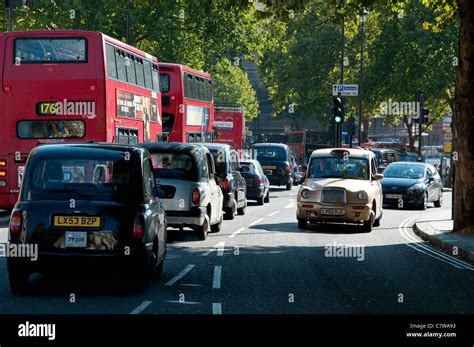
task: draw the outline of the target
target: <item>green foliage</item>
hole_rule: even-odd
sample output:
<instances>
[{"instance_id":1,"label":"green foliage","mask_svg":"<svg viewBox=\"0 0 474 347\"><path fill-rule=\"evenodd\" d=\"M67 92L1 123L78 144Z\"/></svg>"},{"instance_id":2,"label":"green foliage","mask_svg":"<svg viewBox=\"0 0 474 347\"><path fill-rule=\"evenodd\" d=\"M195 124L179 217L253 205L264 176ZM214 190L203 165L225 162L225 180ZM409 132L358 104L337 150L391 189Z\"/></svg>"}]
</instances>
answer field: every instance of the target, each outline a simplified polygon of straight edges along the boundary
<instances>
[{"instance_id":1,"label":"green foliage","mask_svg":"<svg viewBox=\"0 0 474 347\"><path fill-rule=\"evenodd\" d=\"M231 61L226 59L221 61L213 67L211 71L214 81L214 92L216 103L242 104L244 107L245 116L247 121L257 116L259 112L258 106L259 107L255 91L250 85L250 82L247 75L238 66L234 66Z\"/></svg>"}]
</instances>

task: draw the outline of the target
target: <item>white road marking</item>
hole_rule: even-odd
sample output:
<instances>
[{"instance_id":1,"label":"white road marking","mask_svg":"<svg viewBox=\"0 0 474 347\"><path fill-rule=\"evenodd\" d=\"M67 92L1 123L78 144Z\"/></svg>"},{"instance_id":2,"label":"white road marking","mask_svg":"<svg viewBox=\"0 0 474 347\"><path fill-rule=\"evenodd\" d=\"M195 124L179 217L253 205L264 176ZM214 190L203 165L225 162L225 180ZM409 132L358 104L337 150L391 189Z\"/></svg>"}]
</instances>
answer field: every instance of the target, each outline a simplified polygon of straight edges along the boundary
<instances>
[{"instance_id":1,"label":"white road marking","mask_svg":"<svg viewBox=\"0 0 474 347\"><path fill-rule=\"evenodd\" d=\"M290 203L284 207L286 209L293 208L297 205L295 205L295 201L292 199L290 199Z\"/></svg>"},{"instance_id":2,"label":"white road marking","mask_svg":"<svg viewBox=\"0 0 474 347\"><path fill-rule=\"evenodd\" d=\"M173 303L182 304L186 304L193 305L200 304L200 302L183 301L175 300L167 300L164 302Z\"/></svg>"},{"instance_id":3,"label":"white road marking","mask_svg":"<svg viewBox=\"0 0 474 347\"><path fill-rule=\"evenodd\" d=\"M135 315L139 314L141 312L153 302L151 301L145 301L136 308L132 311L131 310L130 314Z\"/></svg>"},{"instance_id":4,"label":"white road marking","mask_svg":"<svg viewBox=\"0 0 474 347\"><path fill-rule=\"evenodd\" d=\"M213 314L216 315L221 315L222 313L222 304L220 303L213 303L212 306L213 310Z\"/></svg>"},{"instance_id":5,"label":"white road marking","mask_svg":"<svg viewBox=\"0 0 474 347\"><path fill-rule=\"evenodd\" d=\"M214 269L214 270L213 289L220 289L221 285L221 278L222 270L222 266L215 266Z\"/></svg>"},{"instance_id":6,"label":"white road marking","mask_svg":"<svg viewBox=\"0 0 474 347\"><path fill-rule=\"evenodd\" d=\"M239 229L230 235L229 238L233 238L238 234L247 229L245 228L241 228Z\"/></svg>"},{"instance_id":7,"label":"white road marking","mask_svg":"<svg viewBox=\"0 0 474 347\"><path fill-rule=\"evenodd\" d=\"M465 269L473 271L474 269L470 264L433 248L424 244L422 244L411 235L409 230L407 226L416 220L419 216L413 216L404 220L399 226L399 231L402 237L409 242L405 242L405 245L419 252L441 261L442 261L460 269Z\"/></svg>"},{"instance_id":8,"label":"white road marking","mask_svg":"<svg viewBox=\"0 0 474 347\"><path fill-rule=\"evenodd\" d=\"M265 219L266 218L261 218L253 222L248 226L251 227L259 223Z\"/></svg>"},{"instance_id":9,"label":"white road marking","mask_svg":"<svg viewBox=\"0 0 474 347\"><path fill-rule=\"evenodd\" d=\"M194 264L190 264L177 275L170 280L164 285L167 286L171 286L173 285L179 280L192 270L195 265Z\"/></svg>"},{"instance_id":10,"label":"white road marking","mask_svg":"<svg viewBox=\"0 0 474 347\"><path fill-rule=\"evenodd\" d=\"M223 256L224 254L225 246L225 242L220 242L218 245L217 256Z\"/></svg>"},{"instance_id":11,"label":"white road marking","mask_svg":"<svg viewBox=\"0 0 474 347\"><path fill-rule=\"evenodd\" d=\"M281 212L282 211L276 211L271 213L267 216L270 217L271 217Z\"/></svg>"},{"instance_id":12,"label":"white road marking","mask_svg":"<svg viewBox=\"0 0 474 347\"><path fill-rule=\"evenodd\" d=\"M225 242L220 242L215 245L214 245L212 249L204 253L203 256L207 256L209 255L217 249L217 251L218 255L222 256L223 254L224 249L225 245ZM222 251L222 254L219 254L220 251Z\"/></svg>"}]
</instances>

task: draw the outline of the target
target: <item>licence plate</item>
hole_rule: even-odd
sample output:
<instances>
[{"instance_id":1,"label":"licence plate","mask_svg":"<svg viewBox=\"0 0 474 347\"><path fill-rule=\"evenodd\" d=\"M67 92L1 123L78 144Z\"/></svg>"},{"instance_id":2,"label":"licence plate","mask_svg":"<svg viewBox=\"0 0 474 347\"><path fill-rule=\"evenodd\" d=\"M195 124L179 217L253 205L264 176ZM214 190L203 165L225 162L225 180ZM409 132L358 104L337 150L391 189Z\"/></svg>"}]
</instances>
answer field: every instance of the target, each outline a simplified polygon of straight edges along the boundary
<instances>
[{"instance_id":1,"label":"licence plate","mask_svg":"<svg viewBox=\"0 0 474 347\"><path fill-rule=\"evenodd\" d=\"M388 199L402 199L403 197L403 195L399 194L387 194L384 196Z\"/></svg>"},{"instance_id":2,"label":"licence plate","mask_svg":"<svg viewBox=\"0 0 474 347\"><path fill-rule=\"evenodd\" d=\"M264 174L267 175L272 175L273 171L271 170L264 170Z\"/></svg>"},{"instance_id":3,"label":"licence plate","mask_svg":"<svg viewBox=\"0 0 474 347\"><path fill-rule=\"evenodd\" d=\"M87 246L87 232L66 231L65 236L65 244L66 248L86 248Z\"/></svg>"},{"instance_id":4,"label":"licence plate","mask_svg":"<svg viewBox=\"0 0 474 347\"><path fill-rule=\"evenodd\" d=\"M263 165L262 168L264 169L268 169L275 170L276 168L276 166L274 165Z\"/></svg>"},{"instance_id":5,"label":"licence plate","mask_svg":"<svg viewBox=\"0 0 474 347\"><path fill-rule=\"evenodd\" d=\"M320 213L323 215L336 216L344 216L345 214L345 210L343 209L336 209L326 208L322 208L320 211Z\"/></svg>"},{"instance_id":6,"label":"licence plate","mask_svg":"<svg viewBox=\"0 0 474 347\"><path fill-rule=\"evenodd\" d=\"M53 226L58 227L91 227L95 228L100 227L101 223L101 217L77 216L54 216Z\"/></svg>"}]
</instances>

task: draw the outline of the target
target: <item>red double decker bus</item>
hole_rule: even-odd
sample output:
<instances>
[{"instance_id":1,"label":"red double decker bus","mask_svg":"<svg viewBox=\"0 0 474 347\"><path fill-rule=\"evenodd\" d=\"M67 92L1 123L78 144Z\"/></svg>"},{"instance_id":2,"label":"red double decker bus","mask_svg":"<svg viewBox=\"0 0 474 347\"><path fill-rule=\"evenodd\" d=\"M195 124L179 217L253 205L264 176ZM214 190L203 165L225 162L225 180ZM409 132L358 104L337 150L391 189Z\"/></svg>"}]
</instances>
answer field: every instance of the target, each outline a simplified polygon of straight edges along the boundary
<instances>
[{"instance_id":1,"label":"red double decker bus","mask_svg":"<svg viewBox=\"0 0 474 347\"><path fill-rule=\"evenodd\" d=\"M163 63L159 63L160 75L160 89L162 96L163 118L163 134L168 136L168 142L181 142L185 143L200 142L213 142L214 134L213 128L214 118L214 107L212 83L211 77L208 73L201 72L179 64Z\"/></svg>"},{"instance_id":2,"label":"red double decker bus","mask_svg":"<svg viewBox=\"0 0 474 347\"><path fill-rule=\"evenodd\" d=\"M303 130L299 130L289 131L288 134L287 143L290 149L292 155L298 162L302 164L306 164L313 150L324 148L328 148L331 147L331 139L330 132L326 131L322 131L310 130L305 129Z\"/></svg>"},{"instance_id":3,"label":"red double decker bus","mask_svg":"<svg viewBox=\"0 0 474 347\"><path fill-rule=\"evenodd\" d=\"M16 202L26 160L31 149L41 143L95 140L105 142L134 143L161 138L161 104L158 63L155 57L98 32L59 30L0 33L0 78L1 82L0 103L0 134L4 140L0 150L0 208L11 208Z\"/></svg>"},{"instance_id":4,"label":"red double decker bus","mask_svg":"<svg viewBox=\"0 0 474 347\"><path fill-rule=\"evenodd\" d=\"M240 152L244 146L244 135L245 123L243 107L242 105L221 104L215 104L215 112L214 129L216 133L214 140L215 143L223 143L231 145L234 148Z\"/></svg>"}]
</instances>

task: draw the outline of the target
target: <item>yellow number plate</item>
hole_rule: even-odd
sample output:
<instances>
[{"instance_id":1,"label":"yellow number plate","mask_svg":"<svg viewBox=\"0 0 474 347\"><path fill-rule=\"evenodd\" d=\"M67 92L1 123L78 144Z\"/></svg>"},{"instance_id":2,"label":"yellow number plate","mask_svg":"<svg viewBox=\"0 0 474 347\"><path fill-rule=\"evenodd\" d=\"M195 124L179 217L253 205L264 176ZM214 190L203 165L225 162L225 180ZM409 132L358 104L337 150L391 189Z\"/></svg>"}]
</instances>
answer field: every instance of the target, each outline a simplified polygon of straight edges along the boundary
<instances>
[{"instance_id":1,"label":"yellow number plate","mask_svg":"<svg viewBox=\"0 0 474 347\"><path fill-rule=\"evenodd\" d=\"M270 169L275 170L276 168L276 166L272 165L263 165L262 168L265 169Z\"/></svg>"},{"instance_id":2,"label":"yellow number plate","mask_svg":"<svg viewBox=\"0 0 474 347\"><path fill-rule=\"evenodd\" d=\"M57 227L100 227L101 223L101 217L75 216L54 216L53 225Z\"/></svg>"}]
</instances>

